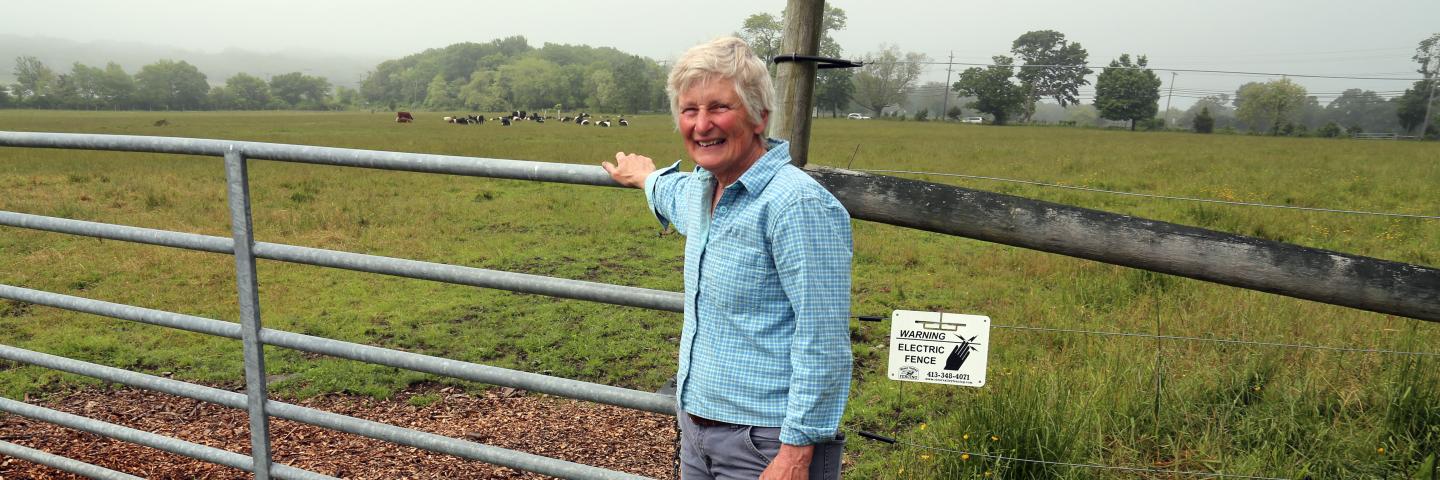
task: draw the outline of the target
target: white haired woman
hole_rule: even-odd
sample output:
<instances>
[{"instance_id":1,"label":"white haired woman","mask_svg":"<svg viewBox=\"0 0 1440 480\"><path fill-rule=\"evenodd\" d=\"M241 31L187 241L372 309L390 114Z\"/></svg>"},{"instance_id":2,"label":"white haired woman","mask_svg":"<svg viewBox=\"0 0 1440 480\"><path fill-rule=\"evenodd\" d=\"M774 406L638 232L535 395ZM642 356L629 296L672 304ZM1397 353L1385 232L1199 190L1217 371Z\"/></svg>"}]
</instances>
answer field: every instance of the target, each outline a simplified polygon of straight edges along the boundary
<instances>
[{"instance_id":1,"label":"white haired woman","mask_svg":"<svg viewBox=\"0 0 1440 480\"><path fill-rule=\"evenodd\" d=\"M682 479L743 478L783 479L838 478L843 439L838 426L848 395L852 361L848 335L851 250L850 215L830 193L790 162L789 144L765 135L776 96L765 65L740 38L726 37L690 48L677 62L666 81L672 113L695 170L689 173L678 172L679 162L658 171L650 157L617 151L614 162L601 164L620 185L644 189L649 206L662 225L673 224L686 238L684 268L685 308L676 381L677 412L682 431L681 454Z\"/></svg>"}]
</instances>

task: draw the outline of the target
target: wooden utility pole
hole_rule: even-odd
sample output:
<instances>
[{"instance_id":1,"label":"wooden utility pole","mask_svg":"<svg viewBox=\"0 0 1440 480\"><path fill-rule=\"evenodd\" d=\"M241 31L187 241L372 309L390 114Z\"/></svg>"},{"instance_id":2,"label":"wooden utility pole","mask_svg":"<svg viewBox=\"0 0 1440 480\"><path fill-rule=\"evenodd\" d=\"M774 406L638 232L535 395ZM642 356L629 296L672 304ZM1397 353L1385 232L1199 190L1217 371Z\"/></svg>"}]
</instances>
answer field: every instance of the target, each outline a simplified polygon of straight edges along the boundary
<instances>
[{"instance_id":1,"label":"wooden utility pole","mask_svg":"<svg viewBox=\"0 0 1440 480\"><path fill-rule=\"evenodd\" d=\"M777 137L790 141L792 164L803 167L808 162L808 143L810 134L812 101L817 68L815 62L791 62L779 63L777 75L778 104L771 117ZM779 54L817 55L823 23L824 0L788 0L785 18L785 25Z\"/></svg>"},{"instance_id":2,"label":"wooden utility pole","mask_svg":"<svg viewBox=\"0 0 1440 480\"><path fill-rule=\"evenodd\" d=\"M949 59L947 63L947 79L945 83L945 87L943 99L944 99L943 105L939 117L942 122L948 117L948 99L950 95L951 87L950 81L951 77L951 72L953 65L953 51L951 51L949 55Z\"/></svg>"},{"instance_id":3,"label":"wooden utility pole","mask_svg":"<svg viewBox=\"0 0 1440 480\"><path fill-rule=\"evenodd\" d=\"M1427 82L1430 86L1426 106L1425 113L1417 140L1424 141L1426 133L1428 129L1431 115L1431 107L1434 102L1435 94L1437 83L1440 83L1440 75L1435 74L1427 75ZM1437 62L1437 71L1440 71L1440 62ZM1427 57L1427 64L1430 62Z\"/></svg>"},{"instance_id":4,"label":"wooden utility pole","mask_svg":"<svg viewBox=\"0 0 1440 480\"><path fill-rule=\"evenodd\" d=\"M1167 97L1165 115L1165 128L1167 129L1171 128L1170 121L1170 104L1173 93L1174 85L1176 76L1176 72L1172 72L1172 79L1169 86L1169 93L1167 93Z\"/></svg>"}]
</instances>

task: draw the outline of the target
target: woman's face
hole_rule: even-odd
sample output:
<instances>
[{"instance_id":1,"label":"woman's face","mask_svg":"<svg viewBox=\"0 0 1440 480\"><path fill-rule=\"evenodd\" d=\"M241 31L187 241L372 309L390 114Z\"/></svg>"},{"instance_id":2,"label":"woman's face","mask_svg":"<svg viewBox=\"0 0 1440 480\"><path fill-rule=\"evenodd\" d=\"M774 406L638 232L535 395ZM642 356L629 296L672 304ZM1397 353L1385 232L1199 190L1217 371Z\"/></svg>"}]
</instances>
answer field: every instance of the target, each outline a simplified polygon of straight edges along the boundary
<instances>
[{"instance_id":1,"label":"woman's face","mask_svg":"<svg viewBox=\"0 0 1440 480\"><path fill-rule=\"evenodd\" d=\"M737 178L765 152L765 146L762 140L765 129L764 120L759 124L752 123L749 113L743 105L731 79L714 77L695 84L679 94L679 130L684 138L686 149L694 162L719 178L731 181Z\"/></svg>"}]
</instances>

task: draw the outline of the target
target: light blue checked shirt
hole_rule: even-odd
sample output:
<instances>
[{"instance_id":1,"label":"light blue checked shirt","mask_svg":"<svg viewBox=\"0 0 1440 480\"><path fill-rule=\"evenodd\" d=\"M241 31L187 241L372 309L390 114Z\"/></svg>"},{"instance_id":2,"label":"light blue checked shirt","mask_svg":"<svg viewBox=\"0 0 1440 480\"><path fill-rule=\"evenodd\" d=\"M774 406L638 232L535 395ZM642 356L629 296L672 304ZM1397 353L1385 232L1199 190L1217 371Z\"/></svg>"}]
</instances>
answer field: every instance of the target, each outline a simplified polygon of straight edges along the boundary
<instances>
[{"instance_id":1,"label":"light blue checked shirt","mask_svg":"<svg viewBox=\"0 0 1440 480\"><path fill-rule=\"evenodd\" d=\"M790 165L789 142L770 140L765 154L733 184L726 187L718 205L710 211L716 179L701 167L688 174L678 172L679 162L648 175L644 187L650 207L662 224L672 224L687 237L684 257L685 311L679 350L677 397L682 410L708 419L750 426L781 427L781 442L802 447L834 438L848 396L852 361L848 330L852 247L850 217L837 199L801 170Z\"/></svg>"}]
</instances>

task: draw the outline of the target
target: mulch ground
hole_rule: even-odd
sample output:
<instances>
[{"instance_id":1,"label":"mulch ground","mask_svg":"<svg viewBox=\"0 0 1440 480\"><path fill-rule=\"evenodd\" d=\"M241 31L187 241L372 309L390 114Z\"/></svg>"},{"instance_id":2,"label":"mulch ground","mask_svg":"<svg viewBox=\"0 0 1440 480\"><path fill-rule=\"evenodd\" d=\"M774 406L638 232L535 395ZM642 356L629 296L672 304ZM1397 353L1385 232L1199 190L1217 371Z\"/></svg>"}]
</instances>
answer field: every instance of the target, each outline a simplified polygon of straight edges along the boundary
<instances>
[{"instance_id":1,"label":"mulch ground","mask_svg":"<svg viewBox=\"0 0 1440 480\"><path fill-rule=\"evenodd\" d=\"M479 395L464 394L459 389L428 386L384 401L337 395L319 397L295 403L312 408L476 442L654 478L673 478L674 430L673 417L498 388ZM340 478L369 479L527 479L547 477L271 417L272 456L276 462ZM244 411L149 391L89 389L35 404L54 409L248 455L248 423ZM0 414L0 439L142 477L156 479L251 479L246 472L13 415ZM78 479L82 477L8 456L0 456L0 480ZM421 408L406 401L418 394L439 395L439 400Z\"/></svg>"}]
</instances>

